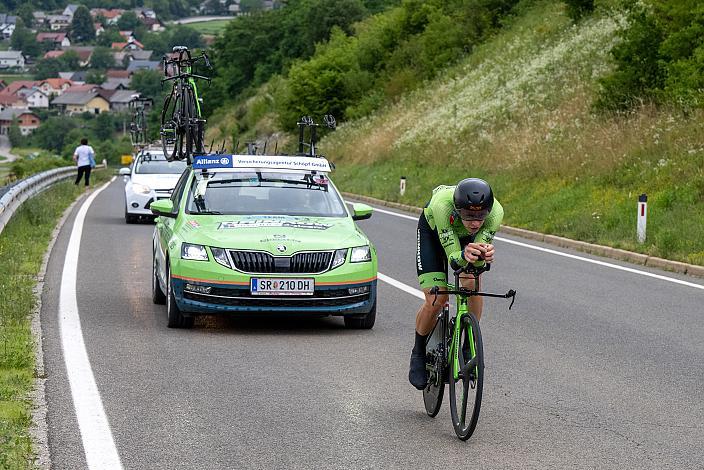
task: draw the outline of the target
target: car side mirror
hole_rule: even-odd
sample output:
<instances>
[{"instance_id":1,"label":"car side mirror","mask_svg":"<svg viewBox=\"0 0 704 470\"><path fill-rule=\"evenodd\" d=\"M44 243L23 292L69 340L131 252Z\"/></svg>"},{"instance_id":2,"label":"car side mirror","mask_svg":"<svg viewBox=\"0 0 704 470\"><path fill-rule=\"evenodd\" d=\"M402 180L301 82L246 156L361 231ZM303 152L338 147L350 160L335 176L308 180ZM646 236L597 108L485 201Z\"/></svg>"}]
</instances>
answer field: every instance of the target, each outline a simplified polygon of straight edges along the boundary
<instances>
[{"instance_id":1,"label":"car side mirror","mask_svg":"<svg viewBox=\"0 0 704 470\"><path fill-rule=\"evenodd\" d=\"M352 205L353 211L353 215L352 217L355 221L368 219L372 216L373 208L368 205L360 203L356 203Z\"/></svg>"},{"instance_id":2,"label":"car side mirror","mask_svg":"<svg viewBox=\"0 0 704 470\"><path fill-rule=\"evenodd\" d=\"M162 199L151 203L149 208L154 215L167 217L172 218L176 218L178 214L174 211L173 202L169 199Z\"/></svg>"},{"instance_id":3,"label":"car side mirror","mask_svg":"<svg viewBox=\"0 0 704 470\"><path fill-rule=\"evenodd\" d=\"M123 176L130 177L131 173L130 169L126 167L124 167L119 170L119 175Z\"/></svg>"}]
</instances>

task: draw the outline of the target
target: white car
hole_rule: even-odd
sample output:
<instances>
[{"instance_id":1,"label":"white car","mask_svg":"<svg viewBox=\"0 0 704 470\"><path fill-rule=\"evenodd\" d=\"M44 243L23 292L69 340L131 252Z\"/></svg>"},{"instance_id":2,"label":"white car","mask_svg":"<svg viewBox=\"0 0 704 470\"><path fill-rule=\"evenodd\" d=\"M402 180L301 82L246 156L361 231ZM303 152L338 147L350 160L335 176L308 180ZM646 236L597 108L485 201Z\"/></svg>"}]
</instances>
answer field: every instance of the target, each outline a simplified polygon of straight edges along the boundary
<instances>
[{"instance_id":1,"label":"white car","mask_svg":"<svg viewBox=\"0 0 704 470\"><path fill-rule=\"evenodd\" d=\"M121 168L119 174L126 177L125 192L125 223L133 223L142 218L153 220L154 216L149 208L152 202L161 199L169 198L180 176L187 167L186 161L177 161L167 162L161 150L149 150L145 149L137 155L130 168Z\"/></svg>"}]
</instances>

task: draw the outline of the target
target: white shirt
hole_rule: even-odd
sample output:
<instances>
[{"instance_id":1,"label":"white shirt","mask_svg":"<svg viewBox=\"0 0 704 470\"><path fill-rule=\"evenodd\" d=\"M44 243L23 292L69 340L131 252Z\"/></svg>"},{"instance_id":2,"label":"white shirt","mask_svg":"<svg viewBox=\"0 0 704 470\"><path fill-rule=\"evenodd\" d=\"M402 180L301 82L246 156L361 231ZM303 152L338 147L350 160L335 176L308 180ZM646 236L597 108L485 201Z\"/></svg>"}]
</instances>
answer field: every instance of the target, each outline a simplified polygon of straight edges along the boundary
<instances>
[{"instance_id":1,"label":"white shirt","mask_svg":"<svg viewBox=\"0 0 704 470\"><path fill-rule=\"evenodd\" d=\"M94 151L92 147L88 145L80 145L75 150L74 154L77 158L77 166L86 166L90 165L90 155L94 155Z\"/></svg>"}]
</instances>

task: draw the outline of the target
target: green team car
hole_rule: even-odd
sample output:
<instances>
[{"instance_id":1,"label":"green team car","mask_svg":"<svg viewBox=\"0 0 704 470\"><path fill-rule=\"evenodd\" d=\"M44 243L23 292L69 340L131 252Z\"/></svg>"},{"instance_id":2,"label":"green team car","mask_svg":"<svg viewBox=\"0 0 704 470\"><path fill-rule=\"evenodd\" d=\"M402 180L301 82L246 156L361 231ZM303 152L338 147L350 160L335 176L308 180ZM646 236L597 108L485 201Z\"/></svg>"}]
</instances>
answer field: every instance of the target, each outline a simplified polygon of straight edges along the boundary
<instances>
[{"instance_id":1,"label":"green team car","mask_svg":"<svg viewBox=\"0 0 704 470\"><path fill-rule=\"evenodd\" d=\"M323 157L299 156L221 155L198 155L180 177L170 198L153 202L150 208L157 218L153 239L152 296L155 303L165 303L169 327L190 328L197 314L221 314L296 313L343 316L346 327L368 329L373 327L376 315L377 257L375 247L353 221L370 218L373 208L363 204L354 204L351 214L329 177L330 163Z\"/></svg>"}]
</instances>

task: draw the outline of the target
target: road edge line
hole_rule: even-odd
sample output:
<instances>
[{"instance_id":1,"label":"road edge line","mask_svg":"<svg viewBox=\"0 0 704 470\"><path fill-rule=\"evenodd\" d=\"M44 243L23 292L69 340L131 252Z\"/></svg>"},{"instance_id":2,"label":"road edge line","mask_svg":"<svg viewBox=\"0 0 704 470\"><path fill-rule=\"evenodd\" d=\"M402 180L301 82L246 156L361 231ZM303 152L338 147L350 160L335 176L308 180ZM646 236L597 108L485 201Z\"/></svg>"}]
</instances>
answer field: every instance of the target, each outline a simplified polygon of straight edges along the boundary
<instances>
[{"instance_id":1,"label":"road edge line","mask_svg":"<svg viewBox=\"0 0 704 470\"><path fill-rule=\"evenodd\" d=\"M68 243L61 278L58 313L60 335L64 361L86 460L89 469L123 469L119 456L90 363L83 336L78 308L77 289L78 263L84 222L88 211L96 197L113 182L114 177L109 182L92 192L82 204L76 215Z\"/></svg>"}]
</instances>

